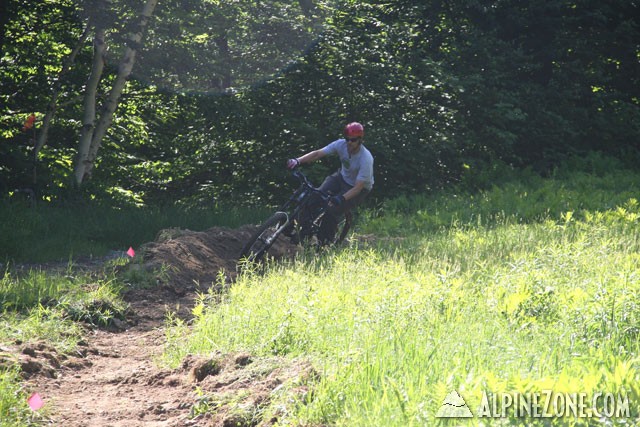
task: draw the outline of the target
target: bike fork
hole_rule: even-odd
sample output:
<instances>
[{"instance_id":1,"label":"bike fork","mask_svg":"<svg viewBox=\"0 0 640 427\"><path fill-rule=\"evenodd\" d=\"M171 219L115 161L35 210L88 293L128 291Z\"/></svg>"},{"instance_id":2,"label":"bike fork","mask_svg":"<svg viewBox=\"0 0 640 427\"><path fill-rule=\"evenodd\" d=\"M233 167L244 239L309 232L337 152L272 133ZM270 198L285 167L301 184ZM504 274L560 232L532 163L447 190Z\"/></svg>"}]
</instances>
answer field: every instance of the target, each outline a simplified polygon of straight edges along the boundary
<instances>
[{"instance_id":1,"label":"bike fork","mask_svg":"<svg viewBox=\"0 0 640 427\"><path fill-rule=\"evenodd\" d=\"M285 215L286 219L280 227L265 240L263 240L264 244L270 247L272 244L290 223L290 218L288 213L284 212L278 212L276 213L281 213Z\"/></svg>"}]
</instances>

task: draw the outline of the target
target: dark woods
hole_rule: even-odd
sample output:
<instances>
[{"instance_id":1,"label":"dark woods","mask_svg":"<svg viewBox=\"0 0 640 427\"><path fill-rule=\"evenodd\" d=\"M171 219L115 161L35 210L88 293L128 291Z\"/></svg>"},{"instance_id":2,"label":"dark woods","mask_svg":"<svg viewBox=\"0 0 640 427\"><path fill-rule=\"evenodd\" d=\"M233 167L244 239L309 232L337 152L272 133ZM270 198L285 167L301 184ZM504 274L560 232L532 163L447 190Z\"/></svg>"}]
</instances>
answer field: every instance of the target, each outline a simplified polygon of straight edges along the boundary
<instances>
[{"instance_id":1,"label":"dark woods","mask_svg":"<svg viewBox=\"0 0 640 427\"><path fill-rule=\"evenodd\" d=\"M79 199L116 204L208 204L213 199L245 204L276 204L289 189L283 160L338 138L345 121L358 120L366 125L366 143L376 158L376 197L429 190L454 184L487 185L500 178L499 167L530 167L546 173L569 156L597 150L635 162L640 145L640 15L637 1L396 1L383 3L372 1L229 2L175 1L145 2L56 0L45 2L3 2L1 14L0 199L28 196L49 201ZM81 158L83 135L99 133L103 130L92 157ZM336 166L328 160L310 173L317 178ZM24 124L32 113L37 119L28 130Z\"/></svg>"}]
</instances>

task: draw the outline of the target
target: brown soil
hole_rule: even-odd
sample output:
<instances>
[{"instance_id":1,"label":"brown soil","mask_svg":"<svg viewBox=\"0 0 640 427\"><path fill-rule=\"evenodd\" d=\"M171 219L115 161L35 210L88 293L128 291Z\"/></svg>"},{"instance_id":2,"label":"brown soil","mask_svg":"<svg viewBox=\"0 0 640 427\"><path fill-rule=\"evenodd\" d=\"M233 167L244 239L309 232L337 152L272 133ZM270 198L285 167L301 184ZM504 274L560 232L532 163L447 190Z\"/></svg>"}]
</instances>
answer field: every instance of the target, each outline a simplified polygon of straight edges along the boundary
<instances>
[{"instance_id":1,"label":"brown soil","mask_svg":"<svg viewBox=\"0 0 640 427\"><path fill-rule=\"evenodd\" d=\"M3 355L18 360L27 379L27 392L38 392L47 404L42 412L45 425L72 427L77 426L218 426L270 424L273 420L261 418L261 410L269 401L272 391L284 383L298 380L298 393L305 393L304 383L315 374L310 366L302 361L287 361L276 358L259 358L249 354L213 354L206 357L188 356L177 370L163 368L160 358L165 344L165 319L168 311L188 320L196 295L212 286L221 292L235 279L237 257L254 228L249 226L235 230L216 228L201 232L171 229L163 231L156 240L142 248L127 268L144 270L156 283L148 288L131 290L124 296L130 307L130 313L125 322L118 322L112 330L88 329L76 355L63 355L43 343L16 343L10 348L0 348L0 365ZM296 252L297 247L281 239L275 248L278 256L289 256ZM206 412L206 408L218 410Z\"/></svg>"}]
</instances>

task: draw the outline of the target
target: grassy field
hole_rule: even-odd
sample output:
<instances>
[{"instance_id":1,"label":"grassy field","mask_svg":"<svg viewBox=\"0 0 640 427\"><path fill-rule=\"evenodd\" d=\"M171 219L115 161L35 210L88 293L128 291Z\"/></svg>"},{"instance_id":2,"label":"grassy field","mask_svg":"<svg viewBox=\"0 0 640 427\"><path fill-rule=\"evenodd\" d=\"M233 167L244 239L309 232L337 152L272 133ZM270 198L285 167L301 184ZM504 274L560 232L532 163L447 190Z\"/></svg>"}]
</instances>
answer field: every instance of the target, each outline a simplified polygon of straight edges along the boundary
<instances>
[{"instance_id":1,"label":"grassy field","mask_svg":"<svg viewBox=\"0 0 640 427\"><path fill-rule=\"evenodd\" d=\"M615 160L595 158L570 165L545 178L527 172L519 173L502 184L478 193L455 192L399 198L360 215L357 233L346 247L268 267L266 271L244 273L224 296L204 295L193 311L196 318L192 324L170 323L165 362L176 367L186 354L246 352L259 357L309 361L320 375L306 380L307 394L293 392L301 384L284 384L259 411L262 419L277 417L282 425L402 426L417 425L640 425L640 225L640 174L622 168ZM81 336L77 321L105 324L125 310L119 295L123 283L108 266L98 277L85 278L70 265L67 271L52 274L37 270L19 276L8 270L0 280L0 347L17 340L48 341L62 352L73 350ZM82 212L86 220L77 235L71 233L74 215L40 209L2 214L21 219L24 230L2 226L15 237L1 241L5 257L21 236L18 260L61 259L127 247L129 239L148 240L162 227L187 225L170 222L171 215L138 211ZM474 414L487 413L484 399L520 393L611 393L626 398L629 406L618 405L623 417L554 417L538 419L507 411L504 417L449 420L435 417L449 394L456 390ZM37 415L24 406L26 396L16 367L0 363L0 416L3 426L38 425ZM144 223L150 221L132 236L130 224ZM193 213L194 224L212 221ZM55 245L56 239L68 236L68 245ZM237 222L257 213L232 215ZM37 232L48 236L39 244Z\"/></svg>"},{"instance_id":2,"label":"grassy field","mask_svg":"<svg viewBox=\"0 0 640 427\"><path fill-rule=\"evenodd\" d=\"M265 274L245 274L219 304L207 304L207 296L194 311L198 320L190 327L178 323L170 334L166 357L174 366L188 353L247 351L255 355L308 359L320 374L303 398L281 391L263 411L268 420L276 413L282 425L408 426L414 425L640 425L640 305L639 202L640 176L616 168L600 173L572 172L544 179L532 175L481 193L398 199L387 204L383 213L371 213L360 229L371 236L336 252L270 267ZM455 389L477 415L485 397L554 391L547 415L563 411L558 395L612 393L619 398L617 418L602 417L603 407L575 412L582 417L525 418L511 410L503 417L448 420L434 418L449 393Z\"/></svg>"}]
</instances>

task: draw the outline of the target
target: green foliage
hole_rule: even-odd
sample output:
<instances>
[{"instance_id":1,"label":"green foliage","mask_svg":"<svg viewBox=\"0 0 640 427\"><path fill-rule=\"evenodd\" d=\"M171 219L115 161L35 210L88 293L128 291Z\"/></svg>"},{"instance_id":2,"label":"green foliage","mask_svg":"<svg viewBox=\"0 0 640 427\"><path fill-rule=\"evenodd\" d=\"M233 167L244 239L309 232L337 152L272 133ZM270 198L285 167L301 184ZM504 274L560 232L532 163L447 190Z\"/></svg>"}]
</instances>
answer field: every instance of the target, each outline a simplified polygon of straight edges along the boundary
<instances>
[{"instance_id":1,"label":"green foliage","mask_svg":"<svg viewBox=\"0 0 640 427\"><path fill-rule=\"evenodd\" d=\"M323 145L338 137L345 122L359 119L367 128L367 145L376 157L376 198L439 189L460 182L478 186L466 177L490 172L496 162L548 172L572 154L595 150L637 159L640 137L640 111L637 3L554 0L526 5L512 1L430 1L400 0L393 3L316 1L217 2L195 0L160 3L100 154L92 182L80 192L83 198L130 205L179 203L194 206L212 199L246 205L277 205L287 191L283 161L288 157ZM130 19L138 12L127 2L54 0L34 5L12 4L3 19L0 82L3 88L0 116L0 194L17 198L16 188L33 188L38 200L64 200L79 196L70 183L82 112L82 96L92 58L90 38L80 46L79 57L67 73L60 75L65 59L76 45L89 17L107 28L110 55L98 97L103 97L114 77ZM33 141L40 130L54 86L61 89L49 139L36 165L33 159ZM20 131L25 118L34 111L38 120L33 131ZM325 162L313 172L317 181L336 165ZM483 188L499 183L495 176Z\"/></svg>"},{"instance_id":2,"label":"green foliage","mask_svg":"<svg viewBox=\"0 0 640 427\"><path fill-rule=\"evenodd\" d=\"M297 2L271 1L257 3L249 1L226 2L196 1L168 1L159 5L156 24L150 31L146 48L138 61L138 76L144 81L173 92L218 93L232 93L265 80L287 67L301 55L323 29L327 12L335 7L336 1L317 1L313 10L305 10L304 1Z\"/></svg>"}]
</instances>

